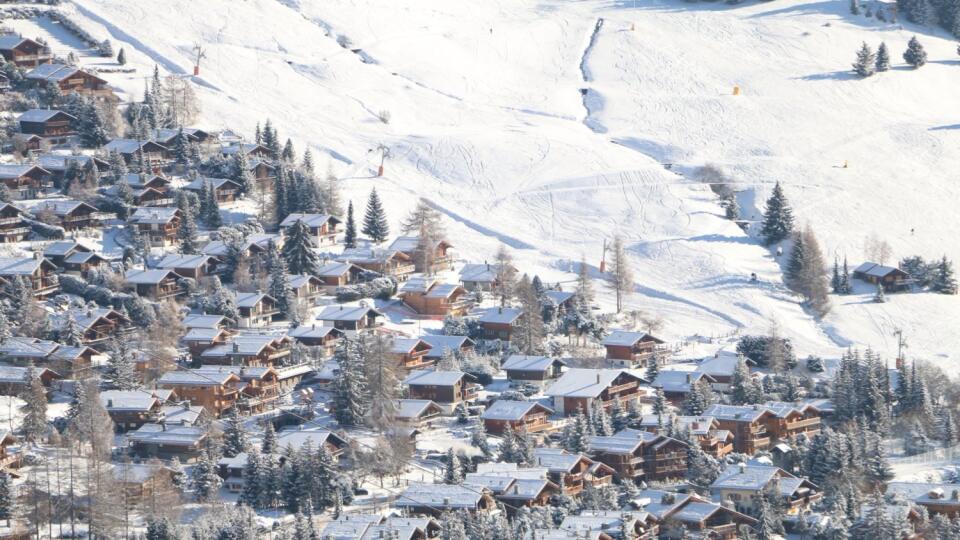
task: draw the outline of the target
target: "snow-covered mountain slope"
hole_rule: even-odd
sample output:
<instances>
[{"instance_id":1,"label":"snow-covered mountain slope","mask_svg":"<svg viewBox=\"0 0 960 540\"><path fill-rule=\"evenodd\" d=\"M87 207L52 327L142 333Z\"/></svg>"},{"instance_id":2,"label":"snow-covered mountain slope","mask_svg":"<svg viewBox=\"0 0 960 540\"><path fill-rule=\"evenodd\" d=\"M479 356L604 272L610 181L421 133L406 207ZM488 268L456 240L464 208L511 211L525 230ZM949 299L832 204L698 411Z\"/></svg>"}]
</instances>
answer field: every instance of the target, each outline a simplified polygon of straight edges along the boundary
<instances>
[{"instance_id":1,"label":"snow-covered mountain slope","mask_svg":"<svg viewBox=\"0 0 960 540\"><path fill-rule=\"evenodd\" d=\"M931 295L899 295L882 305L869 303L870 293L841 299L824 322L815 322L783 287L779 267L771 253L724 219L710 190L682 175L707 162L719 164L737 178L746 217L755 216L775 179L784 183L800 222L814 225L829 257L847 255L853 265L863 259L862 240L872 232L892 243L896 255L960 256L954 208L960 189L951 177L960 156L960 108L951 90L960 73L953 41L921 33L932 62L918 71L904 70L899 56L913 30L847 14L845 1L789 0L741 4L599 0L392 1L388 0L76 0L67 6L89 30L126 48L137 76L110 75L110 81L137 96L153 63L168 73L188 74L192 69L191 47L200 42L208 52L196 81L203 103L205 125L252 131L255 123L269 117L284 135L325 154L355 204L361 207L371 186L384 193L394 225L417 196L425 196L450 217L450 236L463 255L475 260L491 257L500 241L513 248L521 267L548 280L570 280L572 264L584 254L595 267L603 241L620 232L629 242L639 286L629 305L665 319L664 335L676 340L733 331L764 332L773 316L804 352L836 353L841 346L870 344L891 356L895 343L891 331L900 326L912 340L914 354L949 359L960 343L949 331L957 299ZM875 46L886 40L897 64L892 71L861 81L848 74L855 50L864 39ZM384 178L374 178L381 143L391 149ZM381 111L389 111L390 123L380 121Z\"/></svg>"}]
</instances>

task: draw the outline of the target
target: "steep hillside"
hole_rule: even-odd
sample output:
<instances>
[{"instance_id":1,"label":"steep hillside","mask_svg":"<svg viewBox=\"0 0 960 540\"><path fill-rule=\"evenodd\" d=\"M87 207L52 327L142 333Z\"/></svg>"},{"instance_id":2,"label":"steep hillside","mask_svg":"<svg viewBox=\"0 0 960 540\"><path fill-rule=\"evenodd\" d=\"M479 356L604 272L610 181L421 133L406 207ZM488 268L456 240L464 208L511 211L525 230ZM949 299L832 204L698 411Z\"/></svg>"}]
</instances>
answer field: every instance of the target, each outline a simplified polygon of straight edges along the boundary
<instances>
[{"instance_id":1,"label":"steep hillside","mask_svg":"<svg viewBox=\"0 0 960 540\"><path fill-rule=\"evenodd\" d=\"M890 354L894 327L903 327L914 343L914 353L948 359L960 341L946 332L957 299L929 295L897 296L884 306L869 303L870 293L837 301L837 309L822 324L813 320L784 289L773 255L724 219L709 189L682 175L707 162L719 163L737 179L746 217L752 217L775 179L784 182L800 221L813 224L829 253L861 261L863 238L872 232L891 242L897 255L960 256L953 203L960 195L949 174L956 164L960 106L949 94L960 71L953 41L921 35L932 62L917 72L903 69L898 58L911 31L846 14L846 2L783 1L742 5L618 0L457 2L429 0L412 5L384 0L206 0L200 3L183 0L76 0L68 6L91 31L127 47L131 63L141 68L137 77L111 76L111 81L135 96L142 92L142 75L155 64L169 73L189 74L193 44L200 41L208 51L197 83L204 107L204 125L252 131L256 122L270 117L283 134L324 154L356 205L374 185L385 194L394 225L416 196L426 196L451 218L451 239L470 259L490 258L500 241L511 247L523 267L550 280L570 280L572 264L584 254L596 266L603 241L619 231L629 242L639 285L630 305L663 317L671 340L743 330L763 331L774 316L804 351L833 353L850 344L869 344ZM856 48L862 40L887 42L898 65L892 71L862 82L847 73ZM381 143L391 149L384 178L374 178Z\"/></svg>"}]
</instances>

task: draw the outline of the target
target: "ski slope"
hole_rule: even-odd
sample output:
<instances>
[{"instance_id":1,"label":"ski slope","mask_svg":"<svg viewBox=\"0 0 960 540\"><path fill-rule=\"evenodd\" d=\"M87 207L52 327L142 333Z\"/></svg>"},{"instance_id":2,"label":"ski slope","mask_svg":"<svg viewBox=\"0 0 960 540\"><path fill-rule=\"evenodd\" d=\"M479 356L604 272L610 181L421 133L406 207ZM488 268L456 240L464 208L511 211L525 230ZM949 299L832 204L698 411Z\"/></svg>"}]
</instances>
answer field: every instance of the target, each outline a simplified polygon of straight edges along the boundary
<instances>
[{"instance_id":1,"label":"ski slope","mask_svg":"<svg viewBox=\"0 0 960 540\"><path fill-rule=\"evenodd\" d=\"M343 182L345 193L360 208L372 186L382 193L394 228L417 196L424 196L449 217L448 234L462 256L477 261L490 258L501 243L510 247L522 270L551 281L568 281L581 255L597 270L603 240L618 232L627 240L638 284L628 306L664 319L663 335L672 341L744 331L765 332L774 317L803 353L836 354L844 347L871 345L891 358L895 350L894 328L903 328L914 355L950 364L960 343L950 330L958 299L928 294L891 295L889 304L871 304L872 291L840 299L825 321L815 321L783 286L778 262L769 251L724 218L709 188L683 176L705 163L718 163L736 179L745 218L756 217L774 181L783 181L800 223L813 225L829 258L847 256L854 267L863 259L863 238L873 233L891 243L895 255L960 256L955 204L960 188L951 177L960 157L960 105L951 93L960 72L954 42L932 32L849 15L846 2L799 0L738 4L616 0L523 0L394 2L390 0L138 0L76 0L66 6L89 31L124 47L138 74L106 76L130 96L138 96L154 64L166 73L191 74L193 44L202 43L208 53L196 82L206 127L252 131L256 122L269 118L302 149L306 143ZM864 39L875 47L882 39L891 48L895 69L867 80L855 80L848 70L856 49ZM930 54L930 63L917 72L905 69L899 55L915 30ZM391 148L384 177L376 178L380 144Z\"/></svg>"}]
</instances>

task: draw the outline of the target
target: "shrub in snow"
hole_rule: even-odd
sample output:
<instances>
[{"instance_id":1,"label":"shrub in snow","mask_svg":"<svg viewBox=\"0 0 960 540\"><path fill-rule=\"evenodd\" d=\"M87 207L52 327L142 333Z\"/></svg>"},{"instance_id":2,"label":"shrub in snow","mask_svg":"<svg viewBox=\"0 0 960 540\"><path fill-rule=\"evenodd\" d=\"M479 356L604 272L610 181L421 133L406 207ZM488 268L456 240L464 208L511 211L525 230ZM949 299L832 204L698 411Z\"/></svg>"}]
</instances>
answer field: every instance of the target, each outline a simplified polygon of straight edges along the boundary
<instances>
[{"instance_id":1,"label":"shrub in snow","mask_svg":"<svg viewBox=\"0 0 960 540\"><path fill-rule=\"evenodd\" d=\"M745 356L753 361L759 366L764 367L768 365L768 352L770 348L771 338L768 336L752 336L748 335L741 338L737 345L737 352ZM786 361L789 366L796 365L796 358L792 344L788 338L776 338L779 339L787 357Z\"/></svg>"}]
</instances>

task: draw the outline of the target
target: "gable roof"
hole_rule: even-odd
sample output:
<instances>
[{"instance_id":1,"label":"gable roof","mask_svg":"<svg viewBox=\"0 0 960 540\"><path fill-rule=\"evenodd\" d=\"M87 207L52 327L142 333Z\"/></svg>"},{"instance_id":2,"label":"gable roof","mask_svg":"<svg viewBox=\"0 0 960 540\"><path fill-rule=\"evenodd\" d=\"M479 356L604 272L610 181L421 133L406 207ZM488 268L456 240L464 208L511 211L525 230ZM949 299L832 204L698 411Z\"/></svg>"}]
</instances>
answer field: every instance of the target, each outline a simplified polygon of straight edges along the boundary
<instances>
[{"instance_id":1,"label":"gable roof","mask_svg":"<svg viewBox=\"0 0 960 540\"><path fill-rule=\"evenodd\" d=\"M3 35L0 35L0 50L7 51L12 50L24 43L31 43L39 47L43 47L41 44L32 39L22 37L22 36L14 34L7 34Z\"/></svg>"},{"instance_id":2,"label":"gable roof","mask_svg":"<svg viewBox=\"0 0 960 540\"><path fill-rule=\"evenodd\" d=\"M280 227L286 228L291 227L298 221L302 221L307 226L311 228L317 228L331 221L335 224L341 223L340 219L331 215L325 214L299 213L291 213L280 223Z\"/></svg>"},{"instance_id":3,"label":"gable roof","mask_svg":"<svg viewBox=\"0 0 960 540\"><path fill-rule=\"evenodd\" d=\"M125 280L127 283L136 284L155 285L160 283L167 278L177 279L179 277L170 269L152 269L148 270L131 270L126 273Z\"/></svg>"},{"instance_id":4,"label":"gable roof","mask_svg":"<svg viewBox=\"0 0 960 540\"><path fill-rule=\"evenodd\" d=\"M410 385L423 385L452 386L464 378L471 380L475 380L472 375L459 371L438 371L414 370L403 380L403 384Z\"/></svg>"},{"instance_id":5,"label":"gable roof","mask_svg":"<svg viewBox=\"0 0 960 540\"><path fill-rule=\"evenodd\" d=\"M43 175L50 174L47 170L37 165L25 164L0 164L0 179L16 179L26 175L36 170L40 171Z\"/></svg>"},{"instance_id":6,"label":"gable roof","mask_svg":"<svg viewBox=\"0 0 960 540\"><path fill-rule=\"evenodd\" d=\"M200 443L206 435L206 430L197 427L180 425L165 425L148 423L133 432L127 434L128 439L132 442L156 444L185 447L193 447Z\"/></svg>"},{"instance_id":7,"label":"gable roof","mask_svg":"<svg viewBox=\"0 0 960 540\"><path fill-rule=\"evenodd\" d=\"M498 307L494 308L487 308L480 316L478 320L482 323L501 324L513 324L521 316L523 312L520 308Z\"/></svg>"},{"instance_id":8,"label":"gable roof","mask_svg":"<svg viewBox=\"0 0 960 540\"><path fill-rule=\"evenodd\" d=\"M483 413L482 418L486 420L517 421L521 420L528 414L539 408L548 414L553 413L553 410L535 401L521 401L505 400L501 399L496 401Z\"/></svg>"},{"instance_id":9,"label":"gable roof","mask_svg":"<svg viewBox=\"0 0 960 540\"><path fill-rule=\"evenodd\" d=\"M659 372L656 378L650 385L656 388L661 388L664 392L677 393L688 393L694 384L698 382L702 379L706 379L709 382L713 381L705 373L696 371L664 370Z\"/></svg>"},{"instance_id":10,"label":"gable roof","mask_svg":"<svg viewBox=\"0 0 960 540\"><path fill-rule=\"evenodd\" d=\"M401 399L397 401L397 410L394 416L399 419L415 419L419 417L432 407L440 408L433 400L411 399Z\"/></svg>"},{"instance_id":11,"label":"gable roof","mask_svg":"<svg viewBox=\"0 0 960 540\"><path fill-rule=\"evenodd\" d=\"M183 321L184 326L187 328L218 328L224 325L226 319L223 315L192 314L186 316Z\"/></svg>"},{"instance_id":12,"label":"gable roof","mask_svg":"<svg viewBox=\"0 0 960 540\"><path fill-rule=\"evenodd\" d=\"M347 306L339 305L337 306L326 306L316 317L317 320L331 321L358 321L371 314L375 316L383 316L383 313L371 307L361 306Z\"/></svg>"},{"instance_id":13,"label":"gable roof","mask_svg":"<svg viewBox=\"0 0 960 540\"><path fill-rule=\"evenodd\" d=\"M645 431L628 428L626 428L610 436L594 436L589 439L590 452L600 452L614 454L629 454L633 453L640 447L646 444L653 444L669 438L656 434Z\"/></svg>"},{"instance_id":14,"label":"gable roof","mask_svg":"<svg viewBox=\"0 0 960 540\"><path fill-rule=\"evenodd\" d=\"M644 332L620 330L615 330L603 339L602 344L605 346L624 346L631 347L635 345L646 338L656 343L663 343L662 340Z\"/></svg>"},{"instance_id":15,"label":"gable roof","mask_svg":"<svg viewBox=\"0 0 960 540\"><path fill-rule=\"evenodd\" d=\"M196 255L174 254L170 254L165 256L162 260L157 263L157 268L166 269L186 268L195 269L199 268L207 264L211 261L212 257L207 255Z\"/></svg>"},{"instance_id":16,"label":"gable roof","mask_svg":"<svg viewBox=\"0 0 960 540\"><path fill-rule=\"evenodd\" d=\"M545 394L549 396L580 397L593 398L597 397L607 388L622 374L626 375L638 381L644 381L644 379L625 369L606 369L572 368L565 371L563 375L546 390Z\"/></svg>"},{"instance_id":17,"label":"gable roof","mask_svg":"<svg viewBox=\"0 0 960 540\"><path fill-rule=\"evenodd\" d=\"M71 121L73 121L77 118L63 111L54 109L30 109L22 113L17 117L18 122L45 122L50 120L59 115L64 115Z\"/></svg>"},{"instance_id":18,"label":"gable roof","mask_svg":"<svg viewBox=\"0 0 960 540\"><path fill-rule=\"evenodd\" d=\"M425 335L420 338L432 347L426 354L425 358L441 358L446 350L457 351L466 346L472 347L474 344L473 340L465 336L428 335Z\"/></svg>"},{"instance_id":19,"label":"gable roof","mask_svg":"<svg viewBox=\"0 0 960 540\"><path fill-rule=\"evenodd\" d=\"M116 151L122 154L133 154L139 151L149 145L153 145L157 147L161 150L168 150L164 146L154 141L150 140L139 141L134 139L117 138L112 140L103 146L103 150L109 153L109 152Z\"/></svg>"},{"instance_id":20,"label":"gable roof","mask_svg":"<svg viewBox=\"0 0 960 540\"><path fill-rule=\"evenodd\" d=\"M779 477L790 478L795 478L793 475L775 466L752 464L737 464L727 466L710 486L711 490L725 489L730 490L745 490L758 491L764 489L770 482Z\"/></svg>"},{"instance_id":21,"label":"gable roof","mask_svg":"<svg viewBox=\"0 0 960 540\"><path fill-rule=\"evenodd\" d=\"M251 293L238 293L236 296L236 303L237 307L252 308L254 307L262 301L266 299L276 302L276 299L269 295L261 292L253 292Z\"/></svg>"},{"instance_id":22,"label":"gable roof","mask_svg":"<svg viewBox=\"0 0 960 540\"><path fill-rule=\"evenodd\" d=\"M510 356L502 363L501 368L505 370L525 371L542 372L548 370L555 362L559 362L565 364L562 360L543 356L533 356L516 354Z\"/></svg>"},{"instance_id":23,"label":"gable roof","mask_svg":"<svg viewBox=\"0 0 960 540\"><path fill-rule=\"evenodd\" d=\"M908 275L903 271L898 268L886 266L870 262L865 262L854 269L854 273L867 275L878 278L883 278L891 274L897 274Z\"/></svg>"},{"instance_id":24,"label":"gable roof","mask_svg":"<svg viewBox=\"0 0 960 540\"><path fill-rule=\"evenodd\" d=\"M179 209L175 207L142 207L136 209L132 215L128 219L129 222L143 224L166 224L179 215Z\"/></svg>"},{"instance_id":25,"label":"gable roof","mask_svg":"<svg viewBox=\"0 0 960 540\"><path fill-rule=\"evenodd\" d=\"M705 416L712 416L723 421L740 421L753 422L758 420L765 415L773 414L770 410L765 407L758 405L735 405L711 404L703 414Z\"/></svg>"}]
</instances>

